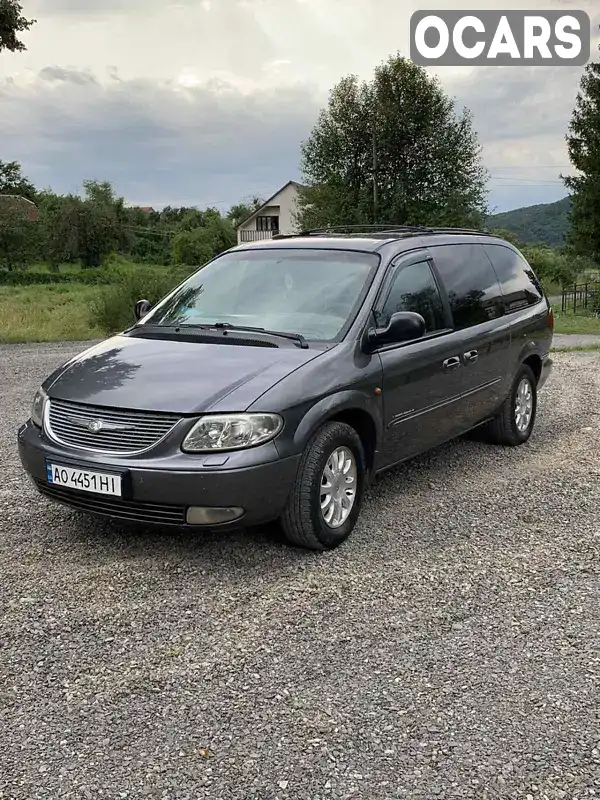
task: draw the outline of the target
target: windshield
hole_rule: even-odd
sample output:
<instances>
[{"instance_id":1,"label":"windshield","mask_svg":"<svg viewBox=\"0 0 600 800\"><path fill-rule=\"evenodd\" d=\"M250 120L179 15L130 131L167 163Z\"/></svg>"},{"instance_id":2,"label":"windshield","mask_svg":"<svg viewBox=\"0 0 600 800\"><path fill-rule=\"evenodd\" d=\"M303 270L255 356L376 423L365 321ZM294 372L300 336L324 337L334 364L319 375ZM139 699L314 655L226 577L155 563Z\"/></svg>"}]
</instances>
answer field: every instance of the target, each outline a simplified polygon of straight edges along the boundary
<instances>
[{"instance_id":1,"label":"windshield","mask_svg":"<svg viewBox=\"0 0 600 800\"><path fill-rule=\"evenodd\" d=\"M144 324L164 326L207 325L219 322L235 325L258 327L281 332L299 334L308 339L333 340L339 335L355 309L371 273L380 262L377 254L331 250L283 249L244 251L227 253L206 265L151 311L144 320Z\"/></svg>"}]
</instances>

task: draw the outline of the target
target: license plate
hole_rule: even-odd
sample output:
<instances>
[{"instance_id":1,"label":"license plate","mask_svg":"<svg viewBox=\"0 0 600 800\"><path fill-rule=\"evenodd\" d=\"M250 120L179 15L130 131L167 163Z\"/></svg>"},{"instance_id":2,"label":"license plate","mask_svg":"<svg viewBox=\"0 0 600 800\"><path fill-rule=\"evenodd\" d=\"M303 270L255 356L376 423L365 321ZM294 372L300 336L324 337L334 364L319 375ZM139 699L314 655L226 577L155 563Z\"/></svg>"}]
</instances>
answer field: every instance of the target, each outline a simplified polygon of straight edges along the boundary
<instances>
[{"instance_id":1,"label":"license plate","mask_svg":"<svg viewBox=\"0 0 600 800\"><path fill-rule=\"evenodd\" d=\"M121 496L122 492L122 480L120 475L99 472L57 464L47 463L46 467L48 484L52 485L99 494Z\"/></svg>"}]
</instances>

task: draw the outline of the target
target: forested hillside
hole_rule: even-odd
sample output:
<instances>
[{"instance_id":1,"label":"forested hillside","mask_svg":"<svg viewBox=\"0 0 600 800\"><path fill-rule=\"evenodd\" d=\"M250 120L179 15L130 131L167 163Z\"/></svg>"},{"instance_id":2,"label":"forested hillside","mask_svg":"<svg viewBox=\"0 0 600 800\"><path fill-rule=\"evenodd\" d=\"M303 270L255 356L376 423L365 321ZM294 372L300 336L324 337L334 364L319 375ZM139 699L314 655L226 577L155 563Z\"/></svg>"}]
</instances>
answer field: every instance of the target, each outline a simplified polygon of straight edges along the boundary
<instances>
[{"instance_id":1,"label":"forested hillside","mask_svg":"<svg viewBox=\"0 0 600 800\"><path fill-rule=\"evenodd\" d=\"M521 243L538 243L553 246L562 246L568 229L568 215L571 205L570 197L566 197L560 201L553 203L529 206L498 214L491 215L488 219L488 226L492 228L508 230L516 235Z\"/></svg>"}]
</instances>

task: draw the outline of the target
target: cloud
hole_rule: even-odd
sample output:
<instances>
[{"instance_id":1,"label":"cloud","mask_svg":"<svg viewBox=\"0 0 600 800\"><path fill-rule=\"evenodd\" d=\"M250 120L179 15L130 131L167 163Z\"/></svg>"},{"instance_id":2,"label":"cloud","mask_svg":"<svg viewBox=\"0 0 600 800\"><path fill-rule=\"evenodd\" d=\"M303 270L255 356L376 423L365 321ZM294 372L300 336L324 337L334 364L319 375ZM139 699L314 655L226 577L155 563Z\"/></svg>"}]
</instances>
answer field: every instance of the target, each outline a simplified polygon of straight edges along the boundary
<instances>
[{"instance_id":1,"label":"cloud","mask_svg":"<svg viewBox=\"0 0 600 800\"><path fill-rule=\"evenodd\" d=\"M0 159L19 159L34 182L63 191L78 190L84 177L108 178L129 201L157 205L222 201L224 206L249 193L269 194L290 178L298 177L299 143L309 132L331 86L349 72L368 78L374 66L395 51L408 52L408 21L418 2L390 0L169 0L30 0L25 11L39 21L26 36L27 53L3 54L0 70ZM581 73L568 67L532 69L509 67L438 71L446 89L474 112L474 123L484 147L484 158L493 175L491 203L500 207L557 199L566 193L558 176L568 165L564 140ZM454 8L486 8L485 0L455 0ZM596 0L578 0L576 6L597 15ZM548 0L530 0L528 8L548 8ZM575 7L569 0L551 0L556 8ZM519 0L506 0L505 7L523 7ZM444 7L442 0L431 0L430 7Z\"/></svg>"},{"instance_id":2,"label":"cloud","mask_svg":"<svg viewBox=\"0 0 600 800\"><path fill-rule=\"evenodd\" d=\"M173 82L113 79L103 82L88 72L49 66L27 81L8 81L0 86L0 101L8 122L0 130L0 152L20 161L34 182L62 191L77 191L85 177L110 180L129 201L152 205L232 203L245 194L268 194L291 178L298 178L299 141L309 134L318 110L313 93L306 86L291 87L284 93L269 89L244 92L220 80L184 88Z\"/></svg>"}]
</instances>

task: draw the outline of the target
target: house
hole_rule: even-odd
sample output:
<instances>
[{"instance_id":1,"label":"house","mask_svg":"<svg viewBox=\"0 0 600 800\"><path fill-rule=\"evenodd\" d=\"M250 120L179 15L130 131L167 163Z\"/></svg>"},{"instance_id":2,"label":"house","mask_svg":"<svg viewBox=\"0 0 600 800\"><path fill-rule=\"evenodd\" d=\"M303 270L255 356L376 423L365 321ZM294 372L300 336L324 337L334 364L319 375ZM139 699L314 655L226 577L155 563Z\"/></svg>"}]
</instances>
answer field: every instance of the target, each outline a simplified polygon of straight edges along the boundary
<instances>
[{"instance_id":1,"label":"house","mask_svg":"<svg viewBox=\"0 0 600 800\"><path fill-rule=\"evenodd\" d=\"M148 215L150 215L154 213L156 213L153 207L138 207L138 210Z\"/></svg>"},{"instance_id":2,"label":"house","mask_svg":"<svg viewBox=\"0 0 600 800\"><path fill-rule=\"evenodd\" d=\"M39 221L39 212L37 206L31 201L19 195L8 195L0 194L0 217L5 216L11 216L27 222L32 221L34 222Z\"/></svg>"},{"instance_id":3,"label":"house","mask_svg":"<svg viewBox=\"0 0 600 800\"><path fill-rule=\"evenodd\" d=\"M295 214L297 207L298 191L304 187L295 181L288 181L259 208L237 226L237 244L272 238L275 233L289 234L297 232L297 226L295 220Z\"/></svg>"}]
</instances>

